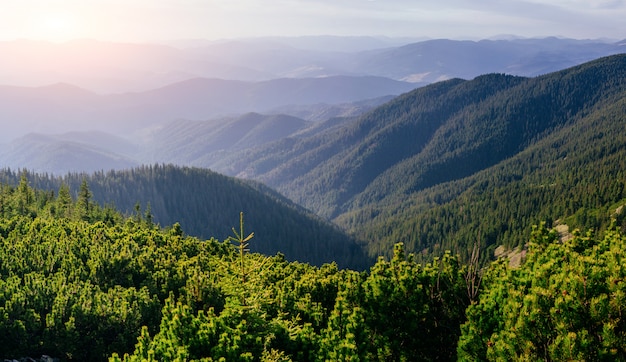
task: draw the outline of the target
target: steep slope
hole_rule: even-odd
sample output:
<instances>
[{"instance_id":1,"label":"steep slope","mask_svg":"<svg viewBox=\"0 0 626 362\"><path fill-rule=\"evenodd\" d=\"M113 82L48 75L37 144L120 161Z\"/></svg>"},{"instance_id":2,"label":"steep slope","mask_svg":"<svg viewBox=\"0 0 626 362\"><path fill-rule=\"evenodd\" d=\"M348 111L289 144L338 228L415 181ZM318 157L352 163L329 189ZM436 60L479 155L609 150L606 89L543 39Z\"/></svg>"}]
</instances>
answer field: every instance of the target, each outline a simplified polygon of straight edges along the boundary
<instances>
[{"instance_id":1,"label":"steep slope","mask_svg":"<svg viewBox=\"0 0 626 362\"><path fill-rule=\"evenodd\" d=\"M328 217L347 211L360 194L358 203L377 202L384 198L418 190L440 183L468 176L512 156L546 134L588 113L623 90L625 81L620 75L626 70L626 56L615 56L537 78L525 78L500 75L482 76L470 81L452 80L425 87L399 97L367 114L340 130L299 140L297 150L288 145L277 149L276 153L291 152L292 156L290 161L255 177L277 188L296 201Z\"/></svg>"},{"instance_id":2,"label":"steep slope","mask_svg":"<svg viewBox=\"0 0 626 362\"><path fill-rule=\"evenodd\" d=\"M312 202L303 197L294 199L328 217L333 217L344 210L346 204L357 194L361 193L377 176L396 164L414 155L427 152L434 138L458 112L517 84L522 79L509 76L492 76L479 78L471 82L456 80L441 83L399 98L373 111L347 127L341 132L336 132L332 143L342 149L327 162L321 162L312 169L286 184L280 184L280 180L284 177L282 173L274 173L260 179L272 185L278 183L279 190L293 196L295 189L299 195L306 195L316 190L318 195Z\"/></svg>"},{"instance_id":3,"label":"steep slope","mask_svg":"<svg viewBox=\"0 0 626 362\"><path fill-rule=\"evenodd\" d=\"M597 108L605 107L621 97L626 85L622 76L626 70L626 56L615 56L538 78L529 79L506 91L497 94L482 101L477 99L471 107L467 107L447 120L446 125L437 131L427 145L420 153L406 159L390 168L365 190L357 203L368 203L369 198L378 199L392 195L401 197L405 194L446 181L463 178L516 154L546 135L581 119Z\"/></svg>"},{"instance_id":4,"label":"steep slope","mask_svg":"<svg viewBox=\"0 0 626 362\"><path fill-rule=\"evenodd\" d=\"M513 111L506 114L502 108L496 113L503 116L486 118L491 122L502 125L503 132L491 132L472 137L474 147L440 149L438 162L420 155L396 165L378 177L351 205L350 211L338 217L336 221L371 243L369 247L373 254L387 250L398 240L403 240L411 249L433 255L450 248L468 257L474 242L481 246L484 256L490 255L495 246L504 244L510 248L523 245L532 225L544 221L551 223L564 218L571 227L602 229L606 226L610 216L625 196L623 177L625 150L622 130L626 124L626 88L623 78L626 62L623 55L594 62L520 85L510 97L499 98L496 103ZM448 135L446 144L457 144L472 131L461 126L455 136ZM501 154L501 162L489 167L480 164L490 159L491 153Z\"/></svg>"},{"instance_id":5,"label":"steep slope","mask_svg":"<svg viewBox=\"0 0 626 362\"><path fill-rule=\"evenodd\" d=\"M624 231L626 214L620 211L626 203L626 187L624 170L626 170L626 139L623 130L626 125L626 92L622 92L620 96L595 109L585 116L556 130L511 158L466 178L441 184L405 195L404 199L363 206L337 217L336 222L351 230L359 237L370 242L369 249L372 254L388 252L395 241L402 239L410 250L420 251L428 255L438 254L447 249L455 250L468 259L474 244L481 246L483 257L492 256L495 246L502 245L509 249L521 246L526 242L532 226L544 221L549 225L568 224L571 230L605 230L612 221Z\"/></svg>"},{"instance_id":6,"label":"steep slope","mask_svg":"<svg viewBox=\"0 0 626 362\"><path fill-rule=\"evenodd\" d=\"M257 178L276 188L292 199L326 217L331 218L372 244L372 254L388 251L392 242L400 240L411 240L416 248L426 250L434 244L460 247L449 242L444 220L456 220L454 228L461 226L458 216L468 208L457 204L439 214L431 208L436 204L450 202L475 183L466 179L493 168L568 127L588 122L591 115L613 114L616 122L620 120L619 112L608 108L620 103L626 90L626 55L616 55L536 78L525 78L494 74L478 77L472 81L452 80L425 87L401 96L353 121L331 130L300 138L293 136L262 148L256 158L250 153L246 170L240 174ZM473 222L474 238L486 238L490 245L508 238L511 246L520 242L518 224L507 216L512 225L505 223L479 233L480 222ZM485 204L476 217L483 221L496 220ZM582 147L594 137L589 136L573 142L569 147ZM588 157L588 165L602 161L608 151L602 151L597 158ZM522 171L515 171L513 175L501 174L503 180L517 179ZM532 212L544 215L538 208L529 208L524 217L530 217ZM561 209L552 218L570 216ZM522 163L519 167L533 169L537 167ZM516 236L502 234L510 228ZM519 208L513 204L504 204L504 208ZM608 148L620 149L619 141ZM574 183L569 186L576 190L578 185ZM469 238L468 229L462 236ZM452 189L441 185L455 185Z\"/></svg>"},{"instance_id":7,"label":"steep slope","mask_svg":"<svg viewBox=\"0 0 626 362\"><path fill-rule=\"evenodd\" d=\"M140 216L149 210L154 220L162 225L171 225L178 222L188 234L201 237L212 236L222 240L233 234L232 227L238 227L240 211L244 213L246 230L255 233L255 241L251 247L252 251L273 255L280 251L286 258L319 265L336 261L340 267L363 269L370 265L372 260L366 257L362 249L348 236L333 225L298 206L272 190L260 184L228 177L203 169L154 165L123 171L99 172L91 175L79 174L69 174L62 178L54 178L38 175L29 175L32 184L38 188L57 191L62 181L77 193L82 182L85 178L95 200L102 205L111 204L129 215L137 214L136 205L141 205ZM0 177L3 181L10 176L15 184L19 177L5 173Z\"/></svg>"}]
</instances>

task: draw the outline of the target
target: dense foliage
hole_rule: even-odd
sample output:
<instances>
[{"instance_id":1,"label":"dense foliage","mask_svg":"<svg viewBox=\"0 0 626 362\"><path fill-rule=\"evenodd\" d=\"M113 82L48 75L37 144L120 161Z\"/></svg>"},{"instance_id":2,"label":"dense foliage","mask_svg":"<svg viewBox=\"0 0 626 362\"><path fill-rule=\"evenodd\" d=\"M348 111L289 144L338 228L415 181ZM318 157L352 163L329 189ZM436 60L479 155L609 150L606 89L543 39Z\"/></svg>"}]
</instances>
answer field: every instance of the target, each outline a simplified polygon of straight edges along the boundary
<instances>
[{"instance_id":1,"label":"dense foliage","mask_svg":"<svg viewBox=\"0 0 626 362\"><path fill-rule=\"evenodd\" d=\"M196 312L183 303L168 299L165 304L159 332L152 338L147 330L143 331L133 355L123 357L124 361L199 360L253 361L258 360L287 361L360 361L450 360L454 358L459 323L464 320L464 310L468 302L462 271L456 259L448 255L439 261L423 266L406 258L400 244L392 261L380 260L368 274L337 270L332 264L318 269L303 264L289 263L279 258L267 259L251 256L245 262L248 273L233 271L219 276L229 284L222 283L227 293L224 309L219 313L213 308Z\"/></svg>"},{"instance_id":2,"label":"dense foliage","mask_svg":"<svg viewBox=\"0 0 626 362\"><path fill-rule=\"evenodd\" d=\"M373 206L344 216L343 222L350 224L362 239L370 240L372 250L383 254L392 246L392 240L404 240L408 250L417 250L437 255L445 250L453 250L466 260L475 242L479 242L490 257L496 245L505 245L510 249L523 246L534 225L544 221L550 225L559 219L574 228L604 230L610 223L616 208L626 197L626 185L624 171L626 167L626 134L622 131L626 125L626 96L551 134L519 154L495 166L464 179L435 186L399 203L397 209ZM618 215L618 222L622 225L624 217ZM370 222L358 227L369 218Z\"/></svg>"},{"instance_id":3,"label":"dense foliage","mask_svg":"<svg viewBox=\"0 0 626 362\"><path fill-rule=\"evenodd\" d=\"M591 234L577 235L570 239L559 239L558 234L543 227L536 229L529 245L529 254L524 264L519 268L510 268L503 262L492 264L484 279L484 288L478 303L473 303L467 310L468 321L462 326L463 333L458 346L459 359L479 361L490 360L542 360L613 361L626 359L626 324L623 315L626 304L626 269L623 262L623 251L626 247L626 237L614 230L607 232L604 238L597 238Z\"/></svg>"},{"instance_id":4,"label":"dense foliage","mask_svg":"<svg viewBox=\"0 0 626 362\"><path fill-rule=\"evenodd\" d=\"M392 261L380 259L368 273L340 269L333 263L319 267L288 261L281 255L269 257L247 252L247 247L255 242L253 235L245 233L242 219L239 231L225 241L201 240L184 235L178 223L163 231L153 223L149 214L138 214L125 218L111 208L103 208L93 202L88 184L83 181L76 199L64 183L57 193L33 190L23 175L17 187L2 185L0 192L0 357L13 358L45 354L67 360L134 360L293 360L304 361L333 360L364 360L453 359L465 308L469 303L464 281L464 269L451 254L426 265L419 264L398 245Z\"/></svg>"},{"instance_id":5,"label":"dense foliage","mask_svg":"<svg viewBox=\"0 0 626 362\"><path fill-rule=\"evenodd\" d=\"M177 225L166 231L159 230L147 220L141 217L126 219L110 208L102 208L93 202L87 184L83 183L78 199L72 200L67 187L62 185L56 197L50 192L34 191L28 185L24 177L16 188L0 185L0 356L13 358L46 354L72 360L101 360L114 351L130 350L143 325L156 331L160 317L161 302L172 293L182 298L192 299L192 293L215 298L215 303L219 303L218 294L204 281L192 282L204 260L210 255L226 255L232 252L226 245L210 240L205 242L184 236Z\"/></svg>"},{"instance_id":6,"label":"dense foliage","mask_svg":"<svg viewBox=\"0 0 626 362\"><path fill-rule=\"evenodd\" d=\"M256 239L244 226L243 213L238 226L224 242L186 237L178 223L164 230L154 224L149 213L124 217L115 210L94 203L87 181L83 181L75 198L64 183L56 193L32 189L23 175L17 186L0 185L0 358L48 355L64 360L157 361L173 360L186 361L325 361L494 360L613 360L626 358L626 327L621 313L626 301L626 271L621 260L626 241L615 221L604 233L561 235L540 226L529 241L526 261L518 268L500 260L488 267L482 279L477 263L464 265L448 252L424 265L397 243L390 261L382 257L366 272L339 269L335 263L319 266L287 261L283 255L265 256L247 251ZM617 222L624 213L621 207L614 215Z\"/></svg>"}]
</instances>

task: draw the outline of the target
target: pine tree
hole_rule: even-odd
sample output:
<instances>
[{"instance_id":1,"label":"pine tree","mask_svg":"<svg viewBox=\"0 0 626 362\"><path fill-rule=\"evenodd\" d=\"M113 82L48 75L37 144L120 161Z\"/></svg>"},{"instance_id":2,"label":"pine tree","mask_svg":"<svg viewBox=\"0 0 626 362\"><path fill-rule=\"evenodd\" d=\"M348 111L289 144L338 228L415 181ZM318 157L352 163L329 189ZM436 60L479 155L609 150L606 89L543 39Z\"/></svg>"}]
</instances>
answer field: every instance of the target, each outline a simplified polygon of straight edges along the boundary
<instances>
[{"instance_id":1,"label":"pine tree","mask_svg":"<svg viewBox=\"0 0 626 362\"><path fill-rule=\"evenodd\" d=\"M65 217L70 217L72 211L71 209L73 201L71 196L69 187L66 183L62 183L59 189L57 199L57 209L58 215Z\"/></svg>"},{"instance_id":2,"label":"pine tree","mask_svg":"<svg viewBox=\"0 0 626 362\"><path fill-rule=\"evenodd\" d=\"M78 216L81 220L89 221L91 218L92 206L91 202L92 194L89 188L86 178L83 178L81 183L79 192L77 202L76 208Z\"/></svg>"}]
</instances>

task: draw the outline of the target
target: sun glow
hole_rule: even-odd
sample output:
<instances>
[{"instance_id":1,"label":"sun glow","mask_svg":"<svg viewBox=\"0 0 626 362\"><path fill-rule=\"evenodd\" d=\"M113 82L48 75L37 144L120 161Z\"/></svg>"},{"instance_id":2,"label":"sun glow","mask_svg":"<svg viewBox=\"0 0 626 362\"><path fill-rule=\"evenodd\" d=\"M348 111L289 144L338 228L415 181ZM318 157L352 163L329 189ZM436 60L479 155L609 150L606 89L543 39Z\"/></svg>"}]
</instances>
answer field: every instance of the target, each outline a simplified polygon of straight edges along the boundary
<instances>
[{"instance_id":1,"label":"sun glow","mask_svg":"<svg viewBox=\"0 0 626 362\"><path fill-rule=\"evenodd\" d=\"M35 23L33 28L38 38L56 42L61 42L70 40L78 37L78 24L76 18L71 13L57 12L51 12L42 14L36 18Z\"/></svg>"}]
</instances>

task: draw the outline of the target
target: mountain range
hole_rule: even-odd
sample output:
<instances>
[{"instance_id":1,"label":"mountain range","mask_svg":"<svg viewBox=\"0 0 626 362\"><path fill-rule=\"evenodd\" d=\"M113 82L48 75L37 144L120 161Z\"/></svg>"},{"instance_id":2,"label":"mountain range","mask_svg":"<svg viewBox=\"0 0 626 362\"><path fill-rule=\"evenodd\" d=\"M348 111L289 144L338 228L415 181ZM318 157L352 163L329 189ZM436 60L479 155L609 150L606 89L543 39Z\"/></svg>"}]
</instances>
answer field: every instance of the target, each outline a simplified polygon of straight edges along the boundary
<instances>
[{"instance_id":1,"label":"mountain range","mask_svg":"<svg viewBox=\"0 0 626 362\"><path fill-rule=\"evenodd\" d=\"M471 80L453 79L417 89L394 99L338 128L301 137L294 136L247 152L223 163L231 165L231 172L262 181L298 203L335 222L367 242L373 255L390 250L394 242L403 241L413 250L429 253L445 249L466 250L467 243L480 242L483 248L504 244L514 247L521 245L531 226L542 221L554 221L619 202L624 198L620 156L624 151L623 134L626 94L626 55L616 55L538 77L530 78L499 74L484 75ZM574 226L598 228L609 216L579 218Z\"/></svg>"},{"instance_id":2,"label":"mountain range","mask_svg":"<svg viewBox=\"0 0 626 362\"><path fill-rule=\"evenodd\" d=\"M435 255L445 249L467 254L471 243L479 243L485 257L499 244L513 249L523 244L533 224L567 220L572 226L599 228L606 224L611 211L593 211L613 205L616 209L626 196L626 189L621 178L626 140L622 138L626 96L626 55L615 55L545 75L531 78L500 74L483 75L472 80L453 79L426 86L404 94L359 115L314 122L284 115L264 115L253 113L212 122L176 121L145 136L152 148L145 154L169 156L168 162L208 167L220 172L260 181L320 216L331 220L356 238L371 256L389 253L394 242L404 241L409 250ZM103 135L85 134L57 136L63 142L89 136L93 147L98 147L97 138L103 143L116 141L118 150L143 153L121 139L107 140ZM149 197L130 193L127 202L149 202L169 194L165 189ZM186 209L166 207L159 211L177 215Z\"/></svg>"},{"instance_id":3,"label":"mountain range","mask_svg":"<svg viewBox=\"0 0 626 362\"><path fill-rule=\"evenodd\" d=\"M623 41L594 40L579 40L560 38L521 39L517 38L468 41L441 39L423 40L363 37L281 37L211 41L173 42L169 44L131 44L81 40L58 44L23 40L0 42L0 53L12 55L0 58L0 84L33 87L59 83L71 84L101 94L111 94L147 91L194 78L223 79L256 82L282 78L307 78L337 76L381 76L403 81L410 81L420 85L453 78L470 79L482 74L496 72L527 76L533 76L559 70L600 57L623 52Z\"/></svg>"},{"instance_id":4,"label":"mountain range","mask_svg":"<svg viewBox=\"0 0 626 362\"><path fill-rule=\"evenodd\" d=\"M481 248L483 257L489 257L497 246L522 247L532 225L544 221L554 224L565 222L576 228L604 228L626 197L623 180L623 133L626 96L626 54L605 57L557 71L531 77L499 73L486 74L470 79L453 78L420 87L393 98L365 93L371 81L411 87L415 85L373 77L334 77L251 82L196 79L153 91L103 96L66 85L56 85L44 103L62 109L67 98L83 100L82 111L103 99L119 101L118 105L141 105L142 109L163 117L160 122L135 123L130 137L90 131L50 134L32 133L2 146L3 163L13 168L30 167L36 160L45 172L96 171L108 168L131 168L142 164L167 163L206 168L232 176L262 181L297 204L334 223L355 238L370 256L391 253L393 242L404 241L407 249L428 257L450 249L468 258L473 244ZM268 100L266 108L285 111L269 114L250 112L205 120L171 119L166 110L200 108L228 93L229 87L237 88L238 102L261 104L258 99ZM344 87L351 81L361 96L329 104L320 99L312 99L307 87L335 91L334 100L342 96L337 81ZM115 198L144 204L168 190L150 186L159 192ZM37 88L5 87L6 94L21 99ZM184 206L156 202L162 213L184 213ZM291 105L299 93L293 85L299 84L304 105ZM211 92L202 87L214 82L221 83ZM103 183L114 177L99 171ZM271 103L282 94L290 101ZM259 92L242 92L241 84ZM184 193L175 198L185 200L190 196ZM196 219L188 224L202 223Z\"/></svg>"},{"instance_id":5,"label":"mountain range","mask_svg":"<svg viewBox=\"0 0 626 362\"><path fill-rule=\"evenodd\" d=\"M94 131L109 133L136 141L137 133L180 119L200 121L240 115L250 112L290 115L306 119L325 120L333 116L322 111L328 107L401 94L429 83L455 78L470 79L489 72L525 76L536 76L623 51L625 42L549 38L469 41L429 40L406 44L378 38L305 37L247 39L213 42L192 42L185 45L123 44L84 40L58 44L28 41L0 42L0 51L11 56L0 59L0 117L3 127L0 144L5 144L30 133L53 134ZM264 74L260 76L245 76L249 73ZM222 71L226 64L233 71ZM107 88L102 83L118 84ZM300 111L308 106L308 114ZM23 167L37 167L26 163Z\"/></svg>"},{"instance_id":6,"label":"mountain range","mask_svg":"<svg viewBox=\"0 0 626 362\"><path fill-rule=\"evenodd\" d=\"M466 42L428 41L398 47L383 39L361 38L342 52L343 38L306 38L307 50L270 38L261 42L219 43L191 42L200 55L209 47L242 58L229 69L270 77L287 69L297 69L291 78L232 80L196 76L146 90L100 93L63 82L48 86L5 85L0 87L0 216L0 286L0 355L8 361L30 355L83 360L195 359L366 360L626 360L625 324L621 318L626 292L623 258L626 236L626 52L585 59L588 55L621 49L621 43L541 39L534 54L516 48L536 40ZM491 56L492 71L471 75L485 55ZM329 63L293 68L322 54ZM517 74L514 60L525 56L522 68L535 74ZM189 61L182 49L166 65ZM155 58L157 84L167 68ZM445 61L435 55L440 44L449 51ZM417 74L413 65L424 63L432 71ZM120 71L106 66L100 81ZM355 74L325 74L335 69L351 69ZM125 81L148 79L131 71ZM173 47L154 46L155 57ZM389 44L389 49L368 48L374 44ZM324 76L298 78L299 72ZM265 63L284 53L278 64ZM123 46L138 53L141 45Z\"/></svg>"},{"instance_id":7,"label":"mountain range","mask_svg":"<svg viewBox=\"0 0 626 362\"><path fill-rule=\"evenodd\" d=\"M281 106L343 103L403 93L414 88L414 84L377 77L357 77L338 76L334 77L297 79L279 79L260 82L249 82L214 79L195 78L150 91L109 95L101 95L67 84L58 84L42 87L0 86L0 117L3 121L4 129L0 140L5 142L35 130L39 133L61 133L73 131L101 131L118 135L129 135L133 132L177 119L205 120L213 117L243 113L251 111L267 111Z\"/></svg>"}]
</instances>

